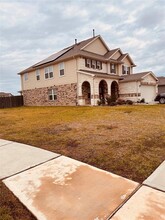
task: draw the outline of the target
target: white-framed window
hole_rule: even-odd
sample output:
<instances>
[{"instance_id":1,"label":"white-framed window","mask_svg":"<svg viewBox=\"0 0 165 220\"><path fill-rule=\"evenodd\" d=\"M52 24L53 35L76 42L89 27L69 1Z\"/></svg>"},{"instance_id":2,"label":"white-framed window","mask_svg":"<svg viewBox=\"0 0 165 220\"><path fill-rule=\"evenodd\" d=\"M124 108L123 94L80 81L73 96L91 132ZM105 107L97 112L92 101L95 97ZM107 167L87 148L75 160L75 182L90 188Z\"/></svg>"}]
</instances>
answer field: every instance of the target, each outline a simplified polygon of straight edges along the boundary
<instances>
[{"instance_id":1,"label":"white-framed window","mask_svg":"<svg viewBox=\"0 0 165 220\"><path fill-rule=\"evenodd\" d=\"M64 62L63 62L59 64L59 76L64 76L65 72L64 74Z\"/></svg>"},{"instance_id":2,"label":"white-framed window","mask_svg":"<svg viewBox=\"0 0 165 220\"><path fill-rule=\"evenodd\" d=\"M38 70L40 69L36 70L36 79L39 80L40 80L40 70Z\"/></svg>"},{"instance_id":3,"label":"white-framed window","mask_svg":"<svg viewBox=\"0 0 165 220\"><path fill-rule=\"evenodd\" d=\"M54 89L49 89L48 92L48 99L51 101L55 101L57 98L56 90Z\"/></svg>"},{"instance_id":4,"label":"white-framed window","mask_svg":"<svg viewBox=\"0 0 165 220\"><path fill-rule=\"evenodd\" d=\"M28 79L28 73L25 73L24 76L24 80L27 81Z\"/></svg>"},{"instance_id":5,"label":"white-framed window","mask_svg":"<svg viewBox=\"0 0 165 220\"><path fill-rule=\"evenodd\" d=\"M91 68L91 59L87 59L89 58L85 59L85 66L89 68Z\"/></svg>"},{"instance_id":6,"label":"white-framed window","mask_svg":"<svg viewBox=\"0 0 165 220\"><path fill-rule=\"evenodd\" d=\"M122 74L125 75L130 74L130 67L126 66L128 65L123 65L122 68Z\"/></svg>"},{"instance_id":7,"label":"white-framed window","mask_svg":"<svg viewBox=\"0 0 165 220\"><path fill-rule=\"evenodd\" d=\"M95 69L96 69L96 60L92 60L92 68Z\"/></svg>"},{"instance_id":8,"label":"white-framed window","mask_svg":"<svg viewBox=\"0 0 165 220\"><path fill-rule=\"evenodd\" d=\"M116 65L113 63L110 64L111 69L111 73L114 73L115 75L116 71Z\"/></svg>"},{"instance_id":9,"label":"white-framed window","mask_svg":"<svg viewBox=\"0 0 165 220\"><path fill-rule=\"evenodd\" d=\"M53 78L53 66L48 66L50 67L46 67L45 70L45 79Z\"/></svg>"},{"instance_id":10,"label":"white-framed window","mask_svg":"<svg viewBox=\"0 0 165 220\"><path fill-rule=\"evenodd\" d=\"M102 69L102 63L100 61L96 61L96 68L100 70Z\"/></svg>"}]
</instances>

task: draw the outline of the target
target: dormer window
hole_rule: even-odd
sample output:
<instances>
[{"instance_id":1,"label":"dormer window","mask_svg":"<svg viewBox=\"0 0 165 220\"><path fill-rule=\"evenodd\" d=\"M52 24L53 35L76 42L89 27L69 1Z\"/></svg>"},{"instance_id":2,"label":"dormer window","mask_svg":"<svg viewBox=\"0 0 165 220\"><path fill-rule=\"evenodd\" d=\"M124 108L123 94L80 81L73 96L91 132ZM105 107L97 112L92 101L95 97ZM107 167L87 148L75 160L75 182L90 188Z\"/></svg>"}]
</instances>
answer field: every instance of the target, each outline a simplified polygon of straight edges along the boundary
<instances>
[{"instance_id":1,"label":"dormer window","mask_svg":"<svg viewBox=\"0 0 165 220\"><path fill-rule=\"evenodd\" d=\"M96 60L92 60L92 68L95 69L96 69Z\"/></svg>"},{"instance_id":2,"label":"dormer window","mask_svg":"<svg viewBox=\"0 0 165 220\"><path fill-rule=\"evenodd\" d=\"M129 75L130 73L130 67L129 67L125 65L123 65L122 68L122 74L125 75Z\"/></svg>"}]
</instances>

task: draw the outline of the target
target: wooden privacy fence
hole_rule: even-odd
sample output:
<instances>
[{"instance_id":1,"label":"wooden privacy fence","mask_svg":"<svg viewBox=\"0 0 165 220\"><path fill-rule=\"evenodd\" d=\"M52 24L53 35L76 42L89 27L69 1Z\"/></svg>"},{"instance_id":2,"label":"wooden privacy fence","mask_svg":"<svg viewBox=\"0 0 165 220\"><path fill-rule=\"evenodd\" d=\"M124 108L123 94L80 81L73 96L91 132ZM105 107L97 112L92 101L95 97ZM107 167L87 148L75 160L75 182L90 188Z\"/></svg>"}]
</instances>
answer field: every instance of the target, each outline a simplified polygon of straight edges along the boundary
<instances>
[{"instance_id":1,"label":"wooden privacy fence","mask_svg":"<svg viewBox=\"0 0 165 220\"><path fill-rule=\"evenodd\" d=\"M23 106L23 96L12 96L10 97L0 97L0 108L7 108L16 107Z\"/></svg>"}]
</instances>

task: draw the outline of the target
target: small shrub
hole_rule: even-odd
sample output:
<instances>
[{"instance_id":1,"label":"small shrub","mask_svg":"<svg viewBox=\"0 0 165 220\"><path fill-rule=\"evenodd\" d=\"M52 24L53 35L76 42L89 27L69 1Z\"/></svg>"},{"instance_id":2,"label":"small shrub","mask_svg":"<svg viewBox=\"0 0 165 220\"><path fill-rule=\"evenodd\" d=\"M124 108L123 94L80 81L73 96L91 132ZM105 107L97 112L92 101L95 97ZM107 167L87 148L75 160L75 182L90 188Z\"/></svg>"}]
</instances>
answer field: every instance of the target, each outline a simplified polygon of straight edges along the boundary
<instances>
[{"instance_id":1,"label":"small shrub","mask_svg":"<svg viewBox=\"0 0 165 220\"><path fill-rule=\"evenodd\" d=\"M100 105L105 105L106 101L106 100L102 98L103 99L98 100L97 103L100 107Z\"/></svg>"},{"instance_id":2,"label":"small shrub","mask_svg":"<svg viewBox=\"0 0 165 220\"><path fill-rule=\"evenodd\" d=\"M145 99L143 97L140 101L140 103L145 103Z\"/></svg>"},{"instance_id":3,"label":"small shrub","mask_svg":"<svg viewBox=\"0 0 165 220\"><path fill-rule=\"evenodd\" d=\"M126 104L131 105L133 105L133 101L132 100L128 100L127 99Z\"/></svg>"},{"instance_id":4,"label":"small shrub","mask_svg":"<svg viewBox=\"0 0 165 220\"><path fill-rule=\"evenodd\" d=\"M109 106L116 106L117 104L117 102L111 102Z\"/></svg>"},{"instance_id":5,"label":"small shrub","mask_svg":"<svg viewBox=\"0 0 165 220\"><path fill-rule=\"evenodd\" d=\"M106 99L107 105L110 105L113 101L111 97L112 96L107 96Z\"/></svg>"},{"instance_id":6,"label":"small shrub","mask_svg":"<svg viewBox=\"0 0 165 220\"><path fill-rule=\"evenodd\" d=\"M98 106L102 105L101 104L101 100L98 100L97 103Z\"/></svg>"},{"instance_id":7,"label":"small shrub","mask_svg":"<svg viewBox=\"0 0 165 220\"><path fill-rule=\"evenodd\" d=\"M122 105L126 104L126 101L121 99L118 99L117 102L118 105Z\"/></svg>"}]
</instances>

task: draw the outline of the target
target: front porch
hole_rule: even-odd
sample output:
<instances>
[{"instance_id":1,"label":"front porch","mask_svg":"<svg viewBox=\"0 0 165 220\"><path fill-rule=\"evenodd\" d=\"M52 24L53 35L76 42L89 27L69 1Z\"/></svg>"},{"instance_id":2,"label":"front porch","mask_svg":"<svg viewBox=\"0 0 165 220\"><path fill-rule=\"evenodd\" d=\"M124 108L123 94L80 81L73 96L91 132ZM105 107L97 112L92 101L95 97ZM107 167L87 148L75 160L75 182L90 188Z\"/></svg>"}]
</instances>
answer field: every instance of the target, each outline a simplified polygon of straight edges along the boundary
<instances>
[{"instance_id":1,"label":"front porch","mask_svg":"<svg viewBox=\"0 0 165 220\"><path fill-rule=\"evenodd\" d=\"M111 96L114 100L115 101L119 96L119 92L118 79L116 79L112 76L107 74L88 74L80 73L78 79L78 105L94 105L92 106L98 105L98 101L101 100L105 100L107 96L108 97ZM117 75L116 78L118 77Z\"/></svg>"}]
</instances>

